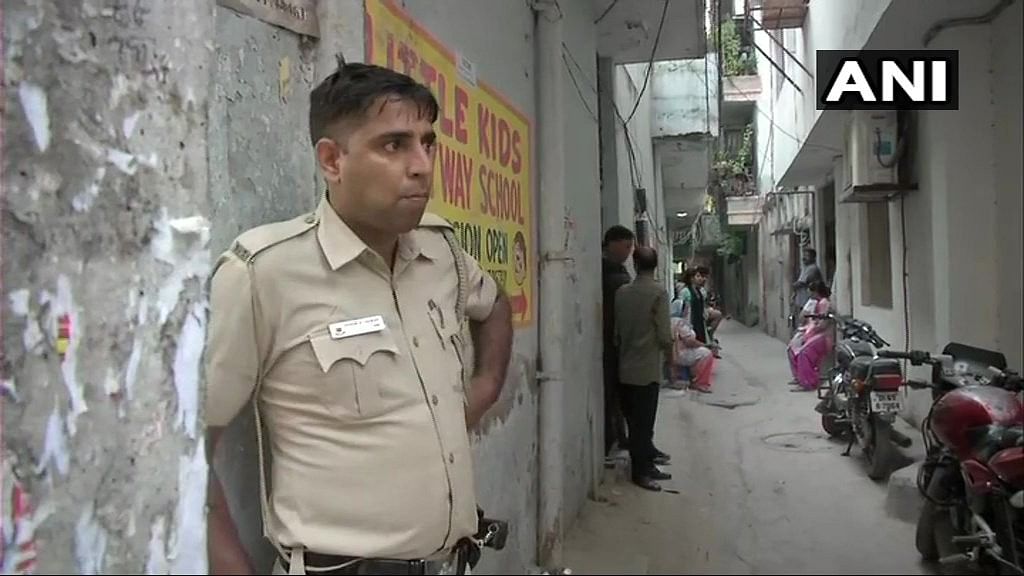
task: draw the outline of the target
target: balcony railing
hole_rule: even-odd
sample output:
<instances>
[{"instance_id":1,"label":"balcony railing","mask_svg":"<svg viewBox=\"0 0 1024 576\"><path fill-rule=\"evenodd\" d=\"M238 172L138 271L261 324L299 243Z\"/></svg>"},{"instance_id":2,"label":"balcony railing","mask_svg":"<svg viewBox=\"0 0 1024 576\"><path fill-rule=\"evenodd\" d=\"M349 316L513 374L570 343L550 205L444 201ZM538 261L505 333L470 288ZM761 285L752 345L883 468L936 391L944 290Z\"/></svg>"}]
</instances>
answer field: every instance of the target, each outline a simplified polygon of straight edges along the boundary
<instances>
[{"instance_id":1,"label":"balcony railing","mask_svg":"<svg viewBox=\"0 0 1024 576\"><path fill-rule=\"evenodd\" d=\"M808 0L747 0L747 10L757 18L765 29L802 28L808 11Z\"/></svg>"}]
</instances>

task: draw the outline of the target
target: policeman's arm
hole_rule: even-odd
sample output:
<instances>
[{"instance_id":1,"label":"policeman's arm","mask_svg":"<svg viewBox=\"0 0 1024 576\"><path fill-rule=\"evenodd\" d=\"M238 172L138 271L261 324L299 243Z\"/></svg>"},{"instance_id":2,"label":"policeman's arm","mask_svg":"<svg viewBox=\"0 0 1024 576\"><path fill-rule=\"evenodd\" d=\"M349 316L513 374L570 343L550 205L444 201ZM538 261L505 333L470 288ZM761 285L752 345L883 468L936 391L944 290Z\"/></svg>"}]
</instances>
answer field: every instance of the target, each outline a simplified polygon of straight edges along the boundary
<instances>
[{"instance_id":1,"label":"policeman's arm","mask_svg":"<svg viewBox=\"0 0 1024 576\"><path fill-rule=\"evenodd\" d=\"M211 574L253 574L254 570L238 535L223 488L214 468L214 456L224 429L234 418L250 397L255 386L257 370L257 350L251 301L250 281L246 265L233 255L221 257L210 285L210 317L206 357L206 386L205 415L207 423L207 453L209 460L208 511L208 560Z\"/></svg>"},{"instance_id":2,"label":"policeman's arm","mask_svg":"<svg viewBox=\"0 0 1024 576\"><path fill-rule=\"evenodd\" d=\"M484 414L499 398L505 381L513 343L512 312L508 297L497 286L493 278L481 269L477 263L467 255L468 271L468 294L466 312L470 319L476 356L475 369L468 394L466 412L467 427L472 428L476 426Z\"/></svg>"}]
</instances>

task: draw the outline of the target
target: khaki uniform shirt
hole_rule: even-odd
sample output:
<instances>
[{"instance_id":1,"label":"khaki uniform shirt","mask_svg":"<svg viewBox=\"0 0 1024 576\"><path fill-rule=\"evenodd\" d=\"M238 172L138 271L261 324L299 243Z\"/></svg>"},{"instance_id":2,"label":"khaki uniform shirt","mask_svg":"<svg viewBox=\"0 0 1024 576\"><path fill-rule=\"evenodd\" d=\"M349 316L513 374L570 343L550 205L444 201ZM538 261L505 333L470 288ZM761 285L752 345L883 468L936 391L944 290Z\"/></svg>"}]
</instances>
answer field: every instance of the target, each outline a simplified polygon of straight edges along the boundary
<instances>
[{"instance_id":1,"label":"khaki uniform shirt","mask_svg":"<svg viewBox=\"0 0 1024 576\"><path fill-rule=\"evenodd\" d=\"M240 235L232 249L220 257L211 284L211 310L208 339L206 416L209 426L226 426L250 399L260 373L264 374L259 401L273 459L267 532L279 544L325 554L404 559L424 558L451 548L459 539L475 533L477 527L475 490L466 422L461 353L453 343L460 333L455 313L458 293L455 260L441 230L450 224L428 213L418 228L400 238L392 274L385 261L366 246L323 199L315 213L289 221L260 227ZM468 273L466 314L473 320L486 320L497 295L496 283L464 252ZM382 316L384 329L352 336L332 337L330 324Z\"/></svg>"},{"instance_id":2,"label":"khaki uniform shirt","mask_svg":"<svg viewBox=\"0 0 1024 576\"><path fill-rule=\"evenodd\" d=\"M663 381L664 353L671 356L673 341L670 329L668 296L663 286L650 276L638 276L633 282L618 289L615 300L615 327L620 360L619 375L621 383L640 386Z\"/></svg>"}]
</instances>

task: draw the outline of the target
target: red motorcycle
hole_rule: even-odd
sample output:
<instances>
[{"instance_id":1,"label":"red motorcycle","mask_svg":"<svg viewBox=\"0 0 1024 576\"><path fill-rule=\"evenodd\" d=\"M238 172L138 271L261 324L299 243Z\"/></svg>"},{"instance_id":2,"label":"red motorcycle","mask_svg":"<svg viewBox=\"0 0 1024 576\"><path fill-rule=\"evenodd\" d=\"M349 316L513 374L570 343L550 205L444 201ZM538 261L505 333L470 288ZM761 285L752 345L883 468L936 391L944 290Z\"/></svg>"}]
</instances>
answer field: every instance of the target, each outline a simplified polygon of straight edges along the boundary
<instances>
[{"instance_id":1,"label":"red motorcycle","mask_svg":"<svg viewBox=\"0 0 1024 576\"><path fill-rule=\"evenodd\" d=\"M932 365L932 382L907 381L912 388L930 388L933 392L933 405L921 428L927 455L918 475L918 488L926 500L917 524L916 546L923 558L957 569L969 564L987 573L1024 575L1024 394L1020 375L1007 369L1003 354L952 342L936 357L922 351L900 352L880 350L878 356L907 359L914 365Z\"/></svg>"}]
</instances>

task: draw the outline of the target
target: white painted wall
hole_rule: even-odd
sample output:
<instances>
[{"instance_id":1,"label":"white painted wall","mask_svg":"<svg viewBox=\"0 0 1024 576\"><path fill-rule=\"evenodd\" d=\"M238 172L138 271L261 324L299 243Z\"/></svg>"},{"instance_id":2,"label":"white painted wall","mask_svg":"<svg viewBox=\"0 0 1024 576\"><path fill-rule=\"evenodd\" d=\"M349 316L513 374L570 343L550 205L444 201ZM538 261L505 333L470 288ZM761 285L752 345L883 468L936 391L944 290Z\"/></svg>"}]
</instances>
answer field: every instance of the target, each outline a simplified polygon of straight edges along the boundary
<instances>
[{"instance_id":1,"label":"white painted wall","mask_svg":"<svg viewBox=\"0 0 1024 576\"><path fill-rule=\"evenodd\" d=\"M705 58L659 62L655 66L653 79L653 115L652 136L657 137L681 136L698 133L707 133L717 136L719 127L717 55L712 53Z\"/></svg>"},{"instance_id":2,"label":"white painted wall","mask_svg":"<svg viewBox=\"0 0 1024 576\"><path fill-rule=\"evenodd\" d=\"M1021 319L1024 314L1022 307L1022 261L1024 257L1024 229L1022 225L1024 190L1021 159L1024 155L1022 143L1022 103L1024 99L1024 81L1019 56L1024 50L1021 26L1024 8L1021 2L1015 2L992 26L992 73L998 80L993 85L995 155L996 223L999 239L996 250L998 274L996 281L999 325L997 341L1012 365L1018 369L1024 368L1024 341L1022 337Z\"/></svg>"},{"instance_id":3,"label":"white painted wall","mask_svg":"<svg viewBox=\"0 0 1024 576\"><path fill-rule=\"evenodd\" d=\"M863 233L866 206L837 204L837 252L836 301L839 308L869 322L897 348L909 347L937 351L951 340L1003 351L1012 367L1021 367L1021 279L1022 273L1021 196L1022 73L1015 55L1021 51L1021 7L1018 2L991 25L946 29L929 48L960 51L960 109L955 111L927 111L919 112L912 151L919 190L908 193L904 200L907 251L905 271L899 200L888 204L891 246L893 305L891 310L863 304L861 254L868 242ZM925 394L915 394L905 414L914 423L924 416L930 401ZM914 36L899 48L920 48ZM927 369L911 370L916 377L927 378ZM850 299L843 293L844 286L851 291ZM902 281L906 273L906 299Z\"/></svg>"},{"instance_id":4,"label":"white painted wall","mask_svg":"<svg viewBox=\"0 0 1024 576\"><path fill-rule=\"evenodd\" d=\"M763 88L757 103L759 108L774 118L775 127L760 113L757 122L757 157L771 163L762 173L758 183L761 190L768 190L783 177L821 113L814 105L814 80L786 55L779 60L776 56L776 45L765 31L754 32L754 42L778 64L799 87L802 93L784 79L776 80L776 72L771 62L761 54L757 56L758 74L762 79ZM815 54L817 50L856 49L863 47L893 0L811 0L803 29L784 30L784 45L808 70L815 71ZM760 12L754 12L755 17L760 19ZM777 95L777 85L782 85Z\"/></svg>"}]
</instances>

